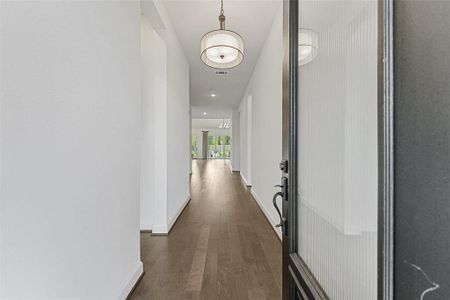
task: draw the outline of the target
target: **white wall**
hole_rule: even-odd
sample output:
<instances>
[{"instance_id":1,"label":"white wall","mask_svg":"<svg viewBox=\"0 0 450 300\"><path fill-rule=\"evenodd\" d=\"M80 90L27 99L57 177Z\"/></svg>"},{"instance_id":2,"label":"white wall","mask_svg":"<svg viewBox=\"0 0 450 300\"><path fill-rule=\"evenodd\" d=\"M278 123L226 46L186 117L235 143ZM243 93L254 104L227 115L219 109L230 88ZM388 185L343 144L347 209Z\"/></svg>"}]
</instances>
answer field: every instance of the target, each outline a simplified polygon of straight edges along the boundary
<instances>
[{"instance_id":1,"label":"white wall","mask_svg":"<svg viewBox=\"0 0 450 300\"><path fill-rule=\"evenodd\" d=\"M240 114L238 109L233 109L232 113L231 130L232 131L231 138L232 147L231 158L231 167L233 171L239 171L240 169L240 118Z\"/></svg>"},{"instance_id":2,"label":"white wall","mask_svg":"<svg viewBox=\"0 0 450 300\"><path fill-rule=\"evenodd\" d=\"M278 167L281 159L282 141L281 114L282 102L282 59L283 51L282 28L282 9L281 5L274 19L273 24L248 85L240 106L240 123L241 149L240 166L242 175L252 186L252 194L273 225L279 222L279 218L272 204L272 196L277 190L272 186L280 183L281 173Z\"/></svg>"},{"instance_id":3,"label":"white wall","mask_svg":"<svg viewBox=\"0 0 450 300\"><path fill-rule=\"evenodd\" d=\"M253 139L253 121L252 113L253 115L252 100L253 98L251 94L252 90L249 85L241 102L239 108L239 126L240 132L239 136L240 140L240 148L239 146L240 154L240 175L243 178L248 187L252 185L252 169L253 155L252 151Z\"/></svg>"},{"instance_id":4,"label":"white wall","mask_svg":"<svg viewBox=\"0 0 450 300\"><path fill-rule=\"evenodd\" d=\"M189 107L189 134L188 149L188 160L191 161L192 155L192 133L193 135L192 128L192 114L191 107ZM192 163L189 164L190 170L190 174L192 174Z\"/></svg>"},{"instance_id":5,"label":"white wall","mask_svg":"<svg viewBox=\"0 0 450 300\"><path fill-rule=\"evenodd\" d=\"M154 111L153 96L153 76L152 57L154 57L156 51L152 48L154 31L147 19L142 16L141 19L141 97L142 101L141 122L141 163L140 186L140 226L141 230L151 230L152 224L152 211L151 202L155 195L155 175L153 171L155 168L155 162L153 158L155 154L155 149L154 145L151 141L154 134L154 128L152 112Z\"/></svg>"},{"instance_id":6,"label":"white wall","mask_svg":"<svg viewBox=\"0 0 450 300\"><path fill-rule=\"evenodd\" d=\"M156 3L161 17L165 25L165 29L157 31L165 41L167 48L167 125L167 138L168 148L167 157L168 161L167 165L168 179L168 224L169 228L174 222L176 218L190 197L190 160L188 154L188 150L184 145L188 144L190 139L189 125L190 121L189 112L189 66L180 43L170 21L164 6L160 1Z\"/></svg>"},{"instance_id":7,"label":"white wall","mask_svg":"<svg viewBox=\"0 0 450 300\"><path fill-rule=\"evenodd\" d=\"M187 145L190 141L189 88L189 66L175 32L171 24L164 6L161 1L142 1L142 11L148 22L144 23L148 31L154 31L148 35L148 47L156 49L159 54L155 55L149 65L150 73L152 77L148 84L152 84L159 91L154 92L151 100L155 107L148 115L155 120L153 124L149 123L150 130L154 135L150 134L149 141L155 147L152 158L155 164L154 174L154 194L142 199L143 202L152 202L146 206L153 208L151 212L141 214L149 220L141 220L141 229L151 229L153 233L164 234L168 232L190 197L189 185L190 163L189 149L183 145ZM150 49L144 56L154 52ZM149 188L153 185L153 182L148 181ZM148 155L146 151L143 156ZM165 46L156 46L162 44Z\"/></svg>"},{"instance_id":8,"label":"white wall","mask_svg":"<svg viewBox=\"0 0 450 300\"><path fill-rule=\"evenodd\" d=\"M249 184L247 180L248 176L248 163L249 165L248 145L251 141L247 138L248 132L248 117L247 100L248 96L246 95L242 100L239 107L239 113L240 135L239 133L240 141L239 157L240 163L240 175L243 177L247 184Z\"/></svg>"},{"instance_id":9,"label":"white wall","mask_svg":"<svg viewBox=\"0 0 450 300\"><path fill-rule=\"evenodd\" d=\"M1 116L2 155L1 210L2 222L1 235L0 299L28 298L33 299L124 299L142 271L139 252L139 169L140 73L140 21L139 4L133 1L35 2L18 2L1 2L2 91Z\"/></svg>"},{"instance_id":10,"label":"white wall","mask_svg":"<svg viewBox=\"0 0 450 300\"><path fill-rule=\"evenodd\" d=\"M141 81L142 115L141 170L141 176L140 180L141 186L140 192L141 204L140 212L141 230L167 231L167 151L167 86L166 47L165 43L154 29L149 21L146 17L142 16L141 21Z\"/></svg>"}]
</instances>

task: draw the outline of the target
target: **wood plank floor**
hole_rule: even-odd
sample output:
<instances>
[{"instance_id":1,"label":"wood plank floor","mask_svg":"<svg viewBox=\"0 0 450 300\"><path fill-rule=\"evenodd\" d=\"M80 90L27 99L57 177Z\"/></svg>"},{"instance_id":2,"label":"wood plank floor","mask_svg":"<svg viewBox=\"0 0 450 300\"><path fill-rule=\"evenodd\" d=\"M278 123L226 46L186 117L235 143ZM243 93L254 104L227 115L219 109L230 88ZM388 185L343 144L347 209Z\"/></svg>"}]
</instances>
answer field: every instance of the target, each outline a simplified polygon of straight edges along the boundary
<instances>
[{"instance_id":1,"label":"wood plank floor","mask_svg":"<svg viewBox=\"0 0 450 300\"><path fill-rule=\"evenodd\" d=\"M241 181L238 173L231 173L228 160L194 160L191 184L191 200L168 236L152 236L148 233L141 233L141 250L144 269L146 273L130 298L134 300L173 299L205 299L209 300L222 299L269 299L274 300L281 299L281 244L247 189Z\"/></svg>"}]
</instances>

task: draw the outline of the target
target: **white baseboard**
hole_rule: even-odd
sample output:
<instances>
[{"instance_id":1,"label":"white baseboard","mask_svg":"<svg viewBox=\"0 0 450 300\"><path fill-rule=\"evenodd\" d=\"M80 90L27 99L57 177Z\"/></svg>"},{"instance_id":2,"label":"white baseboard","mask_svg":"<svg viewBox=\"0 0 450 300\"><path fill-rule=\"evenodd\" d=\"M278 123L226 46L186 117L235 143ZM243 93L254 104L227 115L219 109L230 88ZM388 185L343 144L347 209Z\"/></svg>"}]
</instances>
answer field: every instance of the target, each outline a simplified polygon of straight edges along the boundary
<instances>
[{"instance_id":1,"label":"white baseboard","mask_svg":"<svg viewBox=\"0 0 450 300\"><path fill-rule=\"evenodd\" d=\"M144 223L146 224L141 224L140 227L140 231L149 232L147 231L152 231L152 225L150 224Z\"/></svg>"},{"instance_id":2,"label":"white baseboard","mask_svg":"<svg viewBox=\"0 0 450 300\"><path fill-rule=\"evenodd\" d=\"M168 225L157 225L153 224L152 227L152 235L168 235L168 234L175 223L179 217L190 200L190 193L186 198L177 212Z\"/></svg>"},{"instance_id":3,"label":"white baseboard","mask_svg":"<svg viewBox=\"0 0 450 300\"><path fill-rule=\"evenodd\" d=\"M152 235L167 235L168 233L168 226L166 225L157 225L153 224L152 227Z\"/></svg>"},{"instance_id":4,"label":"white baseboard","mask_svg":"<svg viewBox=\"0 0 450 300\"><path fill-rule=\"evenodd\" d=\"M191 198L190 194L188 194L184 202L179 209L172 220L170 222L168 227L168 231L166 232L169 232L174 224L181 214L186 206L189 202Z\"/></svg>"},{"instance_id":5,"label":"white baseboard","mask_svg":"<svg viewBox=\"0 0 450 300\"><path fill-rule=\"evenodd\" d=\"M258 205L262 211L266 218L269 222L278 236L281 241L282 239L282 233L280 228L274 226L277 224L276 220L273 219L268 210L264 205L261 199L257 194L253 188L250 191L251 194L255 201Z\"/></svg>"},{"instance_id":6,"label":"white baseboard","mask_svg":"<svg viewBox=\"0 0 450 300\"><path fill-rule=\"evenodd\" d=\"M240 170L233 167L230 161L230 164L229 164L231 172L239 172Z\"/></svg>"},{"instance_id":7,"label":"white baseboard","mask_svg":"<svg viewBox=\"0 0 450 300\"><path fill-rule=\"evenodd\" d=\"M240 176L243 181L244 182L246 186L250 187L252 185L248 183L242 172L240 172Z\"/></svg>"},{"instance_id":8,"label":"white baseboard","mask_svg":"<svg viewBox=\"0 0 450 300\"><path fill-rule=\"evenodd\" d=\"M124 300L127 298L137 282L143 273L143 263L140 261L136 271L135 271L123 290L122 291L120 295L117 299L120 300Z\"/></svg>"}]
</instances>

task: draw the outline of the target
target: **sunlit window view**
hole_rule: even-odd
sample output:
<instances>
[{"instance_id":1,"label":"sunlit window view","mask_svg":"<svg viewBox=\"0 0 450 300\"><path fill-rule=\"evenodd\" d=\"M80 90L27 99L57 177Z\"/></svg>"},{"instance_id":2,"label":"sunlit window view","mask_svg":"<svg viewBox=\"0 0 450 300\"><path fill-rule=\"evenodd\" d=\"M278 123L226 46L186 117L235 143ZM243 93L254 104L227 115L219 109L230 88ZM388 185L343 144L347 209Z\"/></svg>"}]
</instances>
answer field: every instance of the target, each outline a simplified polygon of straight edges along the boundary
<instances>
[{"instance_id":1,"label":"sunlit window view","mask_svg":"<svg viewBox=\"0 0 450 300\"><path fill-rule=\"evenodd\" d=\"M216 158L229 159L231 156L231 140L230 136L208 136L208 158Z\"/></svg>"},{"instance_id":2,"label":"sunlit window view","mask_svg":"<svg viewBox=\"0 0 450 300\"><path fill-rule=\"evenodd\" d=\"M197 137L196 135L192 135L191 140L191 157L193 158L197 158L198 156L198 152Z\"/></svg>"},{"instance_id":3,"label":"sunlit window view","mask_svg":"<svg viewBox=\"0 0 450 300\"><path fill-rule=\"evenodd\" d=\"M205 118L192 118L192 125L191 148L191 159L223 159L227 160L232 158L232 129L231 119L227 118L209 118L207 114L204 115L205 112L200 112L199 115Z\"/></svg>"}]
</instances>

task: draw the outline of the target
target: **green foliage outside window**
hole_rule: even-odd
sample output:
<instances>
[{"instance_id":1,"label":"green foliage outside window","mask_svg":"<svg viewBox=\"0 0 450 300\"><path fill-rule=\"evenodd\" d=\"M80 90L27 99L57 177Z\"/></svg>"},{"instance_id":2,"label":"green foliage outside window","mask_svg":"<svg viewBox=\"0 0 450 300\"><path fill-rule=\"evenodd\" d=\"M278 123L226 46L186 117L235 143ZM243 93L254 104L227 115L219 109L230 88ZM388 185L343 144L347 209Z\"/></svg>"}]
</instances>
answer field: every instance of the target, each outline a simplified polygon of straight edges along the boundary
<instances>
[{"instance_id":1,"label":"green foliage outside window","mask_svg":"<svg viewBox=\"0 0 450 300\"><path fill-rule=\"evenodd\" d=\"M198 150L197 141L197 137L196 135L192 135L191 144L191 154L192 158L194 158L198 157Z\"/></svg>"},{"instance_id":2,"label":"green foliage outside window","mask_svg":"<svg viewBox=\"0 0 450 300\"><path fill-rule=\"evenodd\" d=\"M231 156L231 137L229 136L208 136L208 158L220 158L229 159Z\"/></svg>"}]
</instances>

